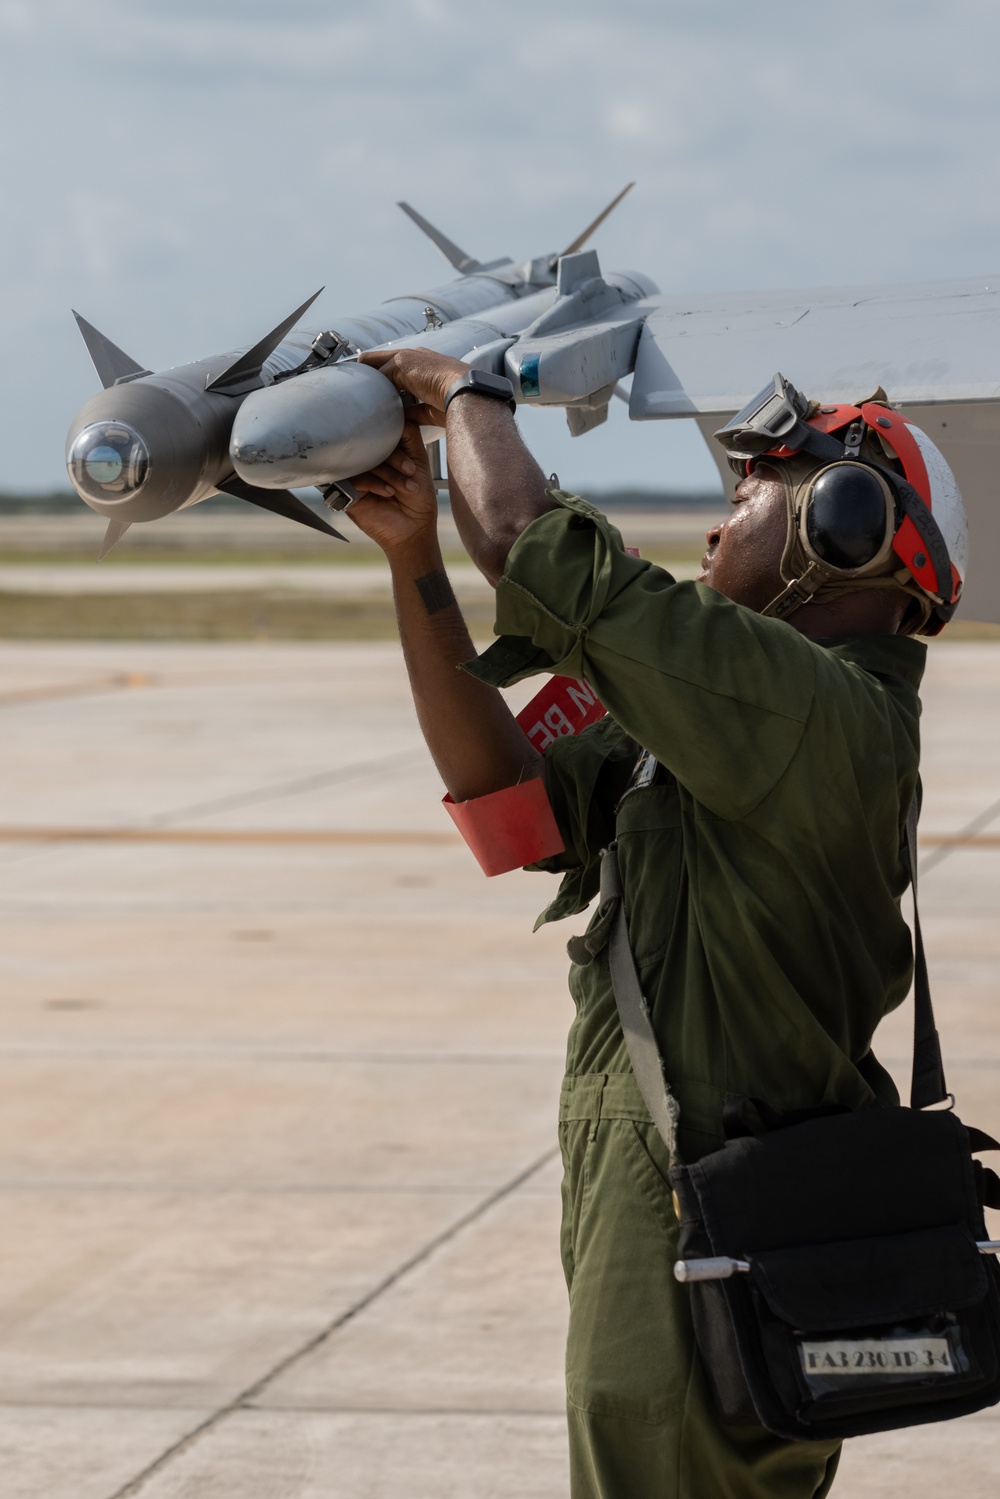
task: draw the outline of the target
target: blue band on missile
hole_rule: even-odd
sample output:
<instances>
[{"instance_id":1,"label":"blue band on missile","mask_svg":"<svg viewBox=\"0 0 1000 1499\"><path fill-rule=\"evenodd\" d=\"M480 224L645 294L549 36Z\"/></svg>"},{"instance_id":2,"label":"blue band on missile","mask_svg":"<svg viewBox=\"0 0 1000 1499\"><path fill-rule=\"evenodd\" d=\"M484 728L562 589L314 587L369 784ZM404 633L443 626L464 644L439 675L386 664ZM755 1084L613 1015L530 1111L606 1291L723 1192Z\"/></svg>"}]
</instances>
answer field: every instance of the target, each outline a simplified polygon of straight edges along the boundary
<instances>
[{"instance_id":1,"label":"blue band on missile","mask_svg":"<svg viewBox=\"0 0 1000 1499\"><path fill-rule=\"evenodd\" d=\"M521 393L524 397L536 397L540 395L539 372L540 355L532 355L520 359L518 370Z\"/></svg>"}]
</instances>

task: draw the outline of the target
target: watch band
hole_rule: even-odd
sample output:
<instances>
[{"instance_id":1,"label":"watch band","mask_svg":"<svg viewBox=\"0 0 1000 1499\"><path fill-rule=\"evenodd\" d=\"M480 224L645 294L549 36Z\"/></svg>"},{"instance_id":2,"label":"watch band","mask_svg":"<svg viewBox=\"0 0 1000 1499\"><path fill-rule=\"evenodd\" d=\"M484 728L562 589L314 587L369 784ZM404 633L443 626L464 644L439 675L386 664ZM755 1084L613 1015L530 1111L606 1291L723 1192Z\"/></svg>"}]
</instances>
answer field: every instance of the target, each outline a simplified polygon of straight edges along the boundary
<instances>
[{"instance_id":1,"label":"watch band","mask_svg":"<svg viewBox=\"0 0 1000 1499\"><path fill-rule=\"evenodd\" d=\"M470 369L453 382L446 394L443 408L445 413L454 398L466 391L506 402L513 413L517 408L511 381L505 377L476 369Z\"/></svg>"}]
</instances>

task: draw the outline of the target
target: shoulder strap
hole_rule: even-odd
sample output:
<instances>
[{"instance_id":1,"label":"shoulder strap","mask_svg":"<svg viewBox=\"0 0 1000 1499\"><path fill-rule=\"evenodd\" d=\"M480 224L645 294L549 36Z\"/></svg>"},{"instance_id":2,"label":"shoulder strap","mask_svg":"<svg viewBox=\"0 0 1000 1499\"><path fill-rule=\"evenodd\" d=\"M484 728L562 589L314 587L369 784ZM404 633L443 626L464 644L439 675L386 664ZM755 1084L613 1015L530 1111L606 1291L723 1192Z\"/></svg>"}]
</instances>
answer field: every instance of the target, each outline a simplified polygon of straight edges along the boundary
<instances>
[{"instance_id":1,"label":"shoulder strap","mask_svg":"<svg viewBox=\"0 0 1000 1499\"><path fill-rule=\"evenodd\" d=\"M913 896L914 978L914 1046L910 1103L911 1108L922 1109L949 1098L944 1075L940 1041L935 1023L919 915L917 840L918 802L915 794L907 816L905 838Z\"/></svg>"},{"instance_id":2,"label":"shoulder strap","mask_svg":"<svg viewBox=\"0 0 1000 1499\"><path fill-rule=\"evenodd\" d=\"M602 856L600 904L613 910L608 946L611 979L628 1054L641 1095L668 1150L672 1165L677 1160L677 1144L676 1140L679 1106L666 1081L663 1061L652 1025L648 1006L642 991L628 937L620 871L617 856L617 845L613 842Z\"/></svg>"},{"instance_id":3,"label":"shoulder strap","mask_svg":"<svg viewBox=\"0 0 1000 1499\"><path fill-rule=\"evenodd\" d=\"M628 1054L639 1089L673 1162L677 1157L677 1127L680 1108L666 1081L663 1061L629 943L616 842L602 856L600 901L610 917L609 962L612 984ZM939 1038L935 1023L917 902L917 799L915 795L907 817L905 839L913 892L914 916L914 1047L910 1107L919 1110L948 1099Z\"/></svg>"}]
</instances>

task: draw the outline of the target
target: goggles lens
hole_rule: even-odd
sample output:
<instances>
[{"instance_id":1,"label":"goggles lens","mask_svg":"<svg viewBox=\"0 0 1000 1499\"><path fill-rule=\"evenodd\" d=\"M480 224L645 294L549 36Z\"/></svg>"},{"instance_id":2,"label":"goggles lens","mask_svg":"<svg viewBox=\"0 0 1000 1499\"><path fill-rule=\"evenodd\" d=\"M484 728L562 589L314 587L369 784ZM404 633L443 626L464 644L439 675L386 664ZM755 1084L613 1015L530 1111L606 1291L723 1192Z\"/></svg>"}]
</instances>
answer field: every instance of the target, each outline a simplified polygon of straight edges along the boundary
<instances>
[{"instance_id":1,"label":"goggles lens","mask_svg":"<svg viewBox=\"0 0 1000 1499\"><path fill-rule=\"evenodd\" d=\"M855 571L874 562L886 548L895 531L895 508L889 488L874 471L862 465L846 462L823 469L810 486L806 503L803 507L805 539L814 556L831 567L846 571Z\"/></svg>"}]
</instances>

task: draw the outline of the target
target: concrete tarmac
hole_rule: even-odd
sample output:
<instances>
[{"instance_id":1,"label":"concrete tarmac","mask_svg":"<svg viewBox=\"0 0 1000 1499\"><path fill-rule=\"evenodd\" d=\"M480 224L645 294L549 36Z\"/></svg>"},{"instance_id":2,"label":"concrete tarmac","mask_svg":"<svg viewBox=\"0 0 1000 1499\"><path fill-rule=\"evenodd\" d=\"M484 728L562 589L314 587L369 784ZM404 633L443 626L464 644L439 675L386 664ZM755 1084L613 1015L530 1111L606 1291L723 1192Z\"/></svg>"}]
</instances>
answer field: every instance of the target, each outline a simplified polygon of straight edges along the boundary
<instances>
[{"instance_id":1,"label":"concrete tarmac","mask_svg":"<svg viewBox=\"0 0 1000 1499\"><path fill-rule=\"evenodd\" d=\"M391 579L385 562L314 566L297 563L282 565L190 565L174 562L165 564L121 564L100 570L91 564L30 564L0 565L0 592L57 595L261 591L302 593L312 596L346 597L391 591ZM447 569L457 595L463 598L489 595L492 587L472 564L451 563ZM677 580L695 578L700 570L700 562L672 562L670 571Z\"/></svg>"},{"instance_id":2,"label":"concrete tarmac","mask_svg":"<svg viewBox=\"0 0 1000 1499\"><path fill-rule=\"evenodd\" d=\"M440 786L419 739L395 646L380 645L23 645L0 646L0 1493L7 1499L483 1499L554 1499L567 1493L561 1366L566 1304L557 1254L559 1168L553 1150L563 1039L570 1014L562 929L529 930L554 883L545 875L482 879L439 806ZM949 1077L963 1118L1000 1131L1000 761L1000 647L988 642L931 646L925 709L924 921ZM931 1499L947 1487L970 1499L992 1497L1000 1464L1000 1416L990 1414L849 1444L835 1492L847 1499ZM876 1047L903 1080L911 1019L908 1007L887 1023Z\"/></svg>"}]
</instances>

